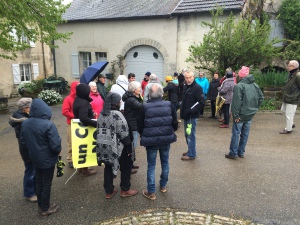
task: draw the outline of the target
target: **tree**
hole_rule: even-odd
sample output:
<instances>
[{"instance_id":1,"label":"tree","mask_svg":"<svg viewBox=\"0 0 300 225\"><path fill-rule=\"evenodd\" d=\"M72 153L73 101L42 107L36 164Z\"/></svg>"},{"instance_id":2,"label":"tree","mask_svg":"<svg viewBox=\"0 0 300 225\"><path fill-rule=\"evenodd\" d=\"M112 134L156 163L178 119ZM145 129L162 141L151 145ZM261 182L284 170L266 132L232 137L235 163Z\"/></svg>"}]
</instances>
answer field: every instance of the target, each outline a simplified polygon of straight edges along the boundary
<instances>
[{"instance_id":1,"label":"tree","mask_svg":"<svg viewBox=\"0 0 300 225\"><path fill-rule=\"evenodd\" d=\"M72 33L59 33L56 29L57 25L66 22L62 19L62 15L69 6L70 5L63 5L61 0L0 0L1 4L0 11L1 18L0 19L0 30L1 34L0 39L0 50L1 48L0 57L12 59L16 58L16 52L30 47L30 46L27 40L35 42L36 41L44 42L52 48L56 47L58 46L53 45L53 41L58 40L66 41Z\"/></svg>"},{"instance_id":2,"label":"tree","mask_svg":"<svg viewBox=\"0 0 300 225\"><path fill-rule=\"evenodd\" d=\"M223 15L223 10L219 9L211 12L213 17L211 23L202 22L202 25L210 28L209 32L205 34L202 42L197 45L195 44L189 47L190 56L187 59L188 62L192 62L196 64L195 69L204 69L213 72L217 70L222 74L226 68L231 67L235 70L239 69L242 65L251 66L257 66L262 62L270 63L274 57L278 55L279 50L272 45L280 41L276 39L269 41L269 36L271 29L267 19L264 20L262 24L257 20L253 21L240 19L236 19L231 12L225 21L220 21L218 16Z\"/></svg>"},{"instance_id":3,"label":"tree","mask_svg":"<svg viewBox=\"0 0 300 225\"><path fill-rule=\"evenodd\" d=\"M279 13L280 17L279 17L283 23L283 26L285 30L285 34L287 39L285 43L285 47L283 53L283 55L284 59L289 60L294 59L300 61L300 23L299 16L300 18L300 1L298 0L284 0L279 10Z\"/></svg>"}]
</instances>

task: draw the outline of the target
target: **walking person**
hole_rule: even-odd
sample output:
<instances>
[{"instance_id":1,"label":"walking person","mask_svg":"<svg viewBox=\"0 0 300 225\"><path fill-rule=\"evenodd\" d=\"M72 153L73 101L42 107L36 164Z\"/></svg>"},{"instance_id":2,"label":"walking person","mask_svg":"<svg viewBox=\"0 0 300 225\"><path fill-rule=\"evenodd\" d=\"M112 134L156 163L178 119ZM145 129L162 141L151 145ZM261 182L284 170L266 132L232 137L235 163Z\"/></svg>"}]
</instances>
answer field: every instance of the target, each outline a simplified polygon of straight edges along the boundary
<instances>
[{"instance_id":1,"label":"walking person","mask_svg":"<svg viewBox=\"0 0 300 225\"><path fill-rule=\"evenodd\" d=\"M217 119L216 114L215 116L216 108L216 98L218 94L218 87L220 87L220 84L219 73L216 71L213 76L213 78L210 84L208 92L208 98L210 99L211 105L211 116L208 118L213 118Z\"/></svg>"},{"instance_id":2,"label":"walking person","mask_svg":"<svg viewBox=\"0 0 300 225\"><path fill-rule=\"evenodd\" d=\"M222 107L222 111L224 116L224 122L218 127L223 128L229 128L230 112L230 107L232 100L233 96L234 82L233 74L231 71L226 73L226 78L218 89L220 96L224 97L225 98L225 102Z\"/></svg>"},{"instance_id":3,"label":"walking person","mask_svg":"<svg viewBox=\"0 0 300 225\"><path fill-rule=\"evenodd\" d=\"M96 148L98 165L105 164L104 173L104 187L106 195L105 194L106 199L110 199L117 193L117 189L113 186L113 180L116 176L119 168L121 172L121 181L120 183L121 191L120 197L130 197L135 195L139 192L136 190L130 189L131 185L130 181L131 177L131 170L135 156L132 146L132 137L130 137L130 131L126 120L123 114L119 110L121 102L121 95L110 91L106 97L105 103L97 122L97 146Z\"/></svg>"},{"instance_id":4,"label":"walking person","mask_svg":"<svg viewBox=\"0 0 300 225\"><path fill-rule=\"evenodd\" d=\"M233 119L232 132L230 145L228 154L225 154L225 157L229 159L236 159L237 157L244 158L245 149L247 142L250 130L250 128L253 116L255 115L261 104L264 98L260 88L255 82L254 76L251 74L249 74L250 68L245 66L244 65L238 73L239 79L241 79L239 83L234 86L233 94L233 98L231 108Z\"/></svg>"},{"instance_id":5,"label":"walking person","mask_svg":"<svg viewBox=\"0 0 300 225\"><path fill-rule=\"evenodd\" d=\"M50 197L51 189L55 166L57 162L62 148L61 145L61 138L54 123L50 121L52 114L50 107L41 99L37 98L32 101L32 102L28 120L23 121L21 133L21 143L26 145L28 147L29 155L35 167L36 173L36 190L38 205L38 212L41 217L47 217L56 212L59 208L56 204L50 205Z\"/></svg>"},{"instance_id":6,"label":"walking person","mask_svg":"<svg viewBox=\"0 0 300 225\"><path fill-rule=\"evenodd\" d=\"M287 82L283 89L283 97L281 111L285 112L286 121L286 125L285 129L279 132L281 134L290 134L295 126L294 123L294 118L297 107L297 105L300 99L300 78L299 65L298 61L294 60L291 60L288 65L289 77Z\"/></svg>"},{"instance_id":7,"label":"walking person","mask_svg":"<svg viewBox=\"0 0 300 225\"><path fill-rule=\"evenodd\" d=\"M157 153L158 151L160 155L161 167L162 169L160 177L160 189L164 194L167 190L166 186L168 181L169 167L169 158L170 144L176 141L176 136L174 131L178 129L178 124L176 119L172 115L171 106L171 102L162 100L163 94L163 87L159 84L154 84L150 87L149 94L150 98L148 102L144 104L139 116L138 130L141 136L140 145L146 147L148 168L147 171L147 190L143 190L143 195L147 198L151 200L156 200L155 189L155 170Z\"/></svg>"},{"instance_id":8,"label":"walking person","mask_svg":"<svg viewBox=\"0 0 300 225\"><path fill-rule=\"evenodd\" d=\"M69 168L75 168L73 167L72 154L72 149L71 130L71 121L74 117L73 110L73 103L76 97L76 88L79 83L80 82L75 81L71 83L70 88L70 94L63 100L62 109L62 115L66 117L67 127L67 134L68 152L67 159Z\"/></svg>"},{"instance_id":9,"label":"walking person","mask_svg":"<svg viewBox=\"0 0 300 225\"><path fill-rule=\"evenodd\" d=\"M34 165L29 155L28 149L26 145L22 143L21 144L20 138L21 134L22 122L28 119L32 100L31 98L21 98L17 103L18 109L17 111L13 113L9 120L9 124L14 128L17 140L18 140L19 151L23 161L25 168L23 179L23 194L26 200L30 202L35 203L37 202L36 189L36 174Z\"/></svg>"},{"instance_id":10,"label":"walking person","mask_svg":"<svg viewBox=\"0 0 300 225\"><path fill-rule=\"evenodd\" d=\"M184 119L184 130L185 134L186 142L188 146L188 150L182 154L181 160L192 160L196 158L196 131L197 121L201 110L204 106L204 95L200 86L195 82L194 77L194 73L187 71L185 74L185 84L183 88L183 96L180 114L181 119ZM188 132L186 131L189 127Z\"/></svg>"}]
</instances>

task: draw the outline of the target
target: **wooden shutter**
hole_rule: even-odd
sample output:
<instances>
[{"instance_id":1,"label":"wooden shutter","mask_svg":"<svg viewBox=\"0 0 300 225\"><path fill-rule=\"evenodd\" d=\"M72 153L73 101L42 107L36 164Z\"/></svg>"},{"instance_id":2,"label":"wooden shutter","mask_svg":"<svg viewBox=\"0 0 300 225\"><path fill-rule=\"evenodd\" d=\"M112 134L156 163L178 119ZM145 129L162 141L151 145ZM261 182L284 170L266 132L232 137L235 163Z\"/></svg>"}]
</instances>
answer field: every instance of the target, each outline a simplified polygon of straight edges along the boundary
<instances>
[{"instance_id":1,"label":"wooden shutter","mask_svg":"<svg viewBox=\"0 0 300 225\"><path fill-rule=\"evenodd\" d=\"M79 68L79 62L78 53L72 53L71 56L71 63L72 71L72 75L74 78L78 78L80 77Z\"/></svg>"},{"instance_id":2,"label":"wooden shutter","mask_svg":"<svg viewBox=\"0 0 300 225\"><path fill-rule=\"evenodd\" d=\"M19 84L21 83L20 70L19 64L12 64L12 72L13 76L14 84Z\"/></svg>"}]
</instances>

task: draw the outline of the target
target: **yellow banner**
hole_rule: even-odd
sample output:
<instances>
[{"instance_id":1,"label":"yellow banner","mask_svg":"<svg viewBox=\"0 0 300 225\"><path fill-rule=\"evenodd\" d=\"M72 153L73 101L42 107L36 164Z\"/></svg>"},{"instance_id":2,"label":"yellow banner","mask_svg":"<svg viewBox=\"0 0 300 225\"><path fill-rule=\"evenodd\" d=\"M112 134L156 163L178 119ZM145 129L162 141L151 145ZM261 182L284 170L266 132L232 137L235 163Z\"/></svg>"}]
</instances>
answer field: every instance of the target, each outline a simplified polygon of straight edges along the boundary
<instances>
[{"instance_id":1,"label":"yellow banner","mask_svg":"<svg viewBox=\"0 0 300 225\"><path fill-rule=\"evenodd\" d=\"M71 128L72 150L72 159L74 168L80 168L93 166L97 166L96 145L96 140L97 136L96 132L96 128L89 126L84 126L81 124L79 119L73 119L71 122Z\"/></svg>"}]
</instances>

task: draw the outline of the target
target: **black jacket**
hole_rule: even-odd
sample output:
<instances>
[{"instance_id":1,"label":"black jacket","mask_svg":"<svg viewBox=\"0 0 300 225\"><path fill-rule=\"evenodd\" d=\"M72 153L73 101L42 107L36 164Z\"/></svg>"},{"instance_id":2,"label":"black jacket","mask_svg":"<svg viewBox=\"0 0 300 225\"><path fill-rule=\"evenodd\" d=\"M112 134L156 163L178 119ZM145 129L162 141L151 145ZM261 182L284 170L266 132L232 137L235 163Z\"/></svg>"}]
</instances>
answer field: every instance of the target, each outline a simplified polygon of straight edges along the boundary
<instances>
[{"instance_id":1,"label":"black jacket","mask_svg":"<svg viewBox=\"0 0 300 225\"><path fill-rule=\"evenodd\" d=\"M29 116L29 118L22 123L22 126L20 139L21 143L26 145L28 149L30 157L35 167L42 169L46 169L55 166L58 160L58 156L61 150L61 138L55 125L52 121L50 121L52 114L50 107L41 99L37 98L32 101Z\"/></svg>"},{"instance_id":2,"label":"black jacket","mask_svg":"<svg viewBox=\"0 0 300 225\"><path fill-rule=\"evenodd\" d=\"M178 76L179 88L179 101L182 101L183 95L183 89L185 81L184 75L182 73Z\"/></svg>"},{"instance_id":3,"label":"black jacket","mask_svg":"<svg viewBox=\"0 0 300 225\"><path fill-rule=\"evenodd\" d=\"M178 98L179 86L175 84L172 82L168 82L167 86L164 88L163 89L164 92L167 92L168 90L168 100L171 102L178 102Z\"/></svg>"},{"instance_id":4,"label":"black jacket","mask_svg":"<svg viewBox=\"0 0 300 225\"><path fill-rule=\"evenodd\" d=\"M93 100L89 97L90 91L90 87L86 84L79 84L76 88L76 93L77 97L75 99L73 105L73 110L74 118L80 120L84 126L88 126L88 125L96 128L97 126L97 121L93 120L94 116L91 104L89 103Z\"/></svg>"},{"instance_id":5,"label":"black jacket","mask_svg":"<svg viewBox=\"0 0 300 225\"><path fill-rule=\"evenodd\" d=\"M210 86L208 92L208 98L211 100L216 100L216 98L218 94L218 87L220 87L220 80L219 78L217 79L213 79L210 84Z\"/></svg>"},{"instance_id":6,"label":"black jacket","mask_svg":"<svg viewBox=\"0 0 300 225\"><path fill-rule=\"evenodd\" d=\"M191 85L184 84L183 93L182 106L181 104L180 117L183 119L198 118L200 113L200 109L204 107L204 95L201 86L199 85L194 81ZM191 107L195 105L198 101L198 105L197 105L191 109Z\"/></svg>"},{"instance_id":7,"label":"black jacket","mask_svg":"<svg viewBox=\"0 0 300 225\"><path fill-rule=\"evenodd\" d=\"M124 106L124 115L130 128L132 131L136 131L138 130L137 126L138 120L138 116L139 112L142 107L142 100L141 98L137 98L133 93L126 91L122 97L123 102L125 103Z\"/></svg>"},{"instance_id":8,"label":"black jacket","mask_svg":"<svg viewBox=\"0 0 300 225\"><path fill-rule=\"evenodd\" d=\"M24 162L30 162L31 160L29 156L29 154L28 149L26 145L21 143L20 140L21 130L22 126L22 122L28 119L29 115L26 113L22 112L22 110L17 110L17 111L13 113L9 120L9 124L15 129L16 138L18 139L19 149L20 154Z\"/></svg>"},{"instance_id":9,"label":"black jacket","mask_svg":"<svg viewBox=\"0 0 300 225\"><path fill-rule=\"evenodd\" d=\"M146 103L144 104L139 116L138 130L141 136L140 146L149 146L162 145L169 144L174 142L178 139L173 131L177 129L176 126L178 126L176 119L172 115L171 108L171 104L169 101L165 101L160 98L151 99Z\"/></svg>"}]
</instances>

